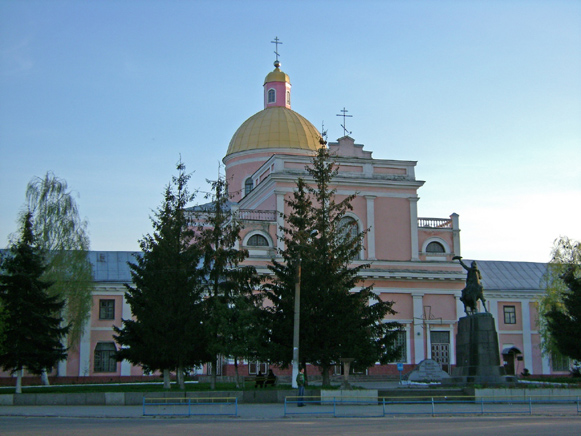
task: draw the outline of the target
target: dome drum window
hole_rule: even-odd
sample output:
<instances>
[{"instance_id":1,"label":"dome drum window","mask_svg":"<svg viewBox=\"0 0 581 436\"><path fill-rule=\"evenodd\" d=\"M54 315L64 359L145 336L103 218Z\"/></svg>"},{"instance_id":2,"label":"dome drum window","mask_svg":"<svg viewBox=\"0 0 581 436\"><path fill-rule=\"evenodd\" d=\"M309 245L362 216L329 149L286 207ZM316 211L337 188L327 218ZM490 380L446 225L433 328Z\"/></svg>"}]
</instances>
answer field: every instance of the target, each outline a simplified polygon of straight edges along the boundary
<instances>
[{"instance_id":1,"label":"dome drum window","mask_svg":"<svg viewBox=\"0 0 581 436\"><path fill-rule=\"evenodd\" d=\"M275 103L276 101L276 90L272 88L268 90L267 104Z\"/></svg>"}]
</instances>

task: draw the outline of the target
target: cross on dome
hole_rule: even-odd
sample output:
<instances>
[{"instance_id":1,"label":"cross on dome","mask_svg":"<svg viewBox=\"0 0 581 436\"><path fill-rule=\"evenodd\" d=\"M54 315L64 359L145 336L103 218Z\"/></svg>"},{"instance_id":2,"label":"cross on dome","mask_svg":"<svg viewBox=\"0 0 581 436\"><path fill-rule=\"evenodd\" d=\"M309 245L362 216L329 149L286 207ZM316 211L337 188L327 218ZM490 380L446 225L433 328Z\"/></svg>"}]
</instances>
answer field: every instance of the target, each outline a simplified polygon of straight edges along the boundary
<instances>
[{"instance_id":1,"label":"cross on dome","mask_svg":"<svg viewBox=\"0 0 581 436\"><path fill-rule=\"evenodd\" d=\"M280 66L278 49L278 45L281 44L281 45L283 44L279 39L276 35L275 40L270 42L275 44L275 50L274 52L276 56L276 60L274 64L277 68L278 67Z\"/></svg>"}]
</instances>

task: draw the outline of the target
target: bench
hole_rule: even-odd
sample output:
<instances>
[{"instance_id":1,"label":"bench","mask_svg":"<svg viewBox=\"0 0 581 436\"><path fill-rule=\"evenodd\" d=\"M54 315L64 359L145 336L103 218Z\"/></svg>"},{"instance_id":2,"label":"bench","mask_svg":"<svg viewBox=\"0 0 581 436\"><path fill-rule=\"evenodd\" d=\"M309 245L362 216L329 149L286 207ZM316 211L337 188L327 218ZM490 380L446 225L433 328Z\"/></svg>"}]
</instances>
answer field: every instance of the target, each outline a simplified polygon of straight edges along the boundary
<instances>
[{"instance_id":1,"label":"bench","mask_svg":"<svg viewBox=\"0 0 581 436\"><path fill-rule=\"evenodd\" d=\"M249 376L244 378L245 382L247 382L254 383L254 387L257 388L261 388L271 386L275 386L277 379L277 377L268 377L268 375L264 375L258 376L259 375L255 376Z\"/></svg>"}]
</instances>

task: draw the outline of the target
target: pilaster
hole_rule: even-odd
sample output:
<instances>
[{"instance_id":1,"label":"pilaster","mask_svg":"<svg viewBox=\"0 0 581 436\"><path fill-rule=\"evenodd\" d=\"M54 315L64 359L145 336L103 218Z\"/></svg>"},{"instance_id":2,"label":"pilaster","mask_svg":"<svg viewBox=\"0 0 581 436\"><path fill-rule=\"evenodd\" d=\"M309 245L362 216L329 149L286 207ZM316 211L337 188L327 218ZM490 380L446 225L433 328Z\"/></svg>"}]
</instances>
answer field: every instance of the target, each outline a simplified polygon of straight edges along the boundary
<instances>
[{"instance_id":1,"label":"pilaster","mask_svg":"<svg viewBox=\"0 0 581 436\"><path fill-rule=\"evenodd\" d=\"M367 238L367 259L372 260L376 260L375 244L376 246L375 220L374 203L376 196L370 195L365 196L367 203L367 225L368 229Z\"/></svg>"},{"instance_id":2,"label":"pilaster","mask_svg":"<svg viewBox=\"0 0 581 436\"><path fill-rule=\"evenodd\" d=\"M409 197L410 207L410 218L411 240L411 261L419 261L418 222L417 203L420 197Z\"/></svg>"},{"instance_id":3,"label":"pilaster","mask_svg":"<svg viewBox=\"0 0 581 436\"><path fill-rule=\"evenodd\" d=\"M413 332L414 344L414 348L415 356L414 363L418 363L425 359L425 354L424 347L425 339L424 337L425 333L423 327L423 294L417 294L412 294L413 302L413 321L414 327Z\"/></svg>"}]
</instances>

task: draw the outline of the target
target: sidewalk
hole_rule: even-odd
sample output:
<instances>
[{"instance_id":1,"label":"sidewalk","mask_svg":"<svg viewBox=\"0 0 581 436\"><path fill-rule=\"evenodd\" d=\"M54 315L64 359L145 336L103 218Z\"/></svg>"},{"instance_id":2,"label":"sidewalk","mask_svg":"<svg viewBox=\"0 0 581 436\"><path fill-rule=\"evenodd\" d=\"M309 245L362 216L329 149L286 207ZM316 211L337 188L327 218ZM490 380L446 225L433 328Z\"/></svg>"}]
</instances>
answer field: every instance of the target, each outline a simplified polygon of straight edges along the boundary
<instances>
[{"instance_id":1,"label":"sidewalk","mask_svg":"<svg viewBox=\"0 0 581 436\"><path fill-rule=\"evenodd\" d=\"M0 418L8 416L53 417L104 418L134 418L153 419L157 417L153 416L143 416L143 406L47 406L0 406ZM158 417L196 419L202 418L217 419L275 419L284 418L284 404L238 404L238 416L218 415L192 415L191 417L183 416L161 415Z\"/></svg>"},{"instance_id":2,"label":"sidewalk","mask_svg":"<svg viewBox=\"0 0 581 436\"><path fill-rule=\"evenodd\" d=\"M144 415L142 406L31 406L0 406L0 419L11 416L42 417L137 419L181 419L222 421L236 419L260 420L295 419L315 419L339 417L366 418L365 417L382 417L382 406L378 404L337 404L336 416L332 405L307 404L307 407L299 408L294 404L287 404L287 414L285 418L285 404L237 404L237 416L233 416L236 410L232 405L221 409L219 405L212 407L202 406L206 409L191 409L197 414L206 411L207 415L196 414L186 415L171 415L169 410L157 409L159 415ZM463 404L441 404L432 405L428 403L421 404L403 403L392 403L386 406L386 418L396 416L400 417L421 416L482 416L479 402ZM577 416L581 418L581 412L575 403L569 402L560 404L550 403L534 404L530 410L528 404L521 402L516 404L506 403L485 405L485 415L512 415ZM151 408L147 413L154 413Z\"/></svg>"}]
</instances>

